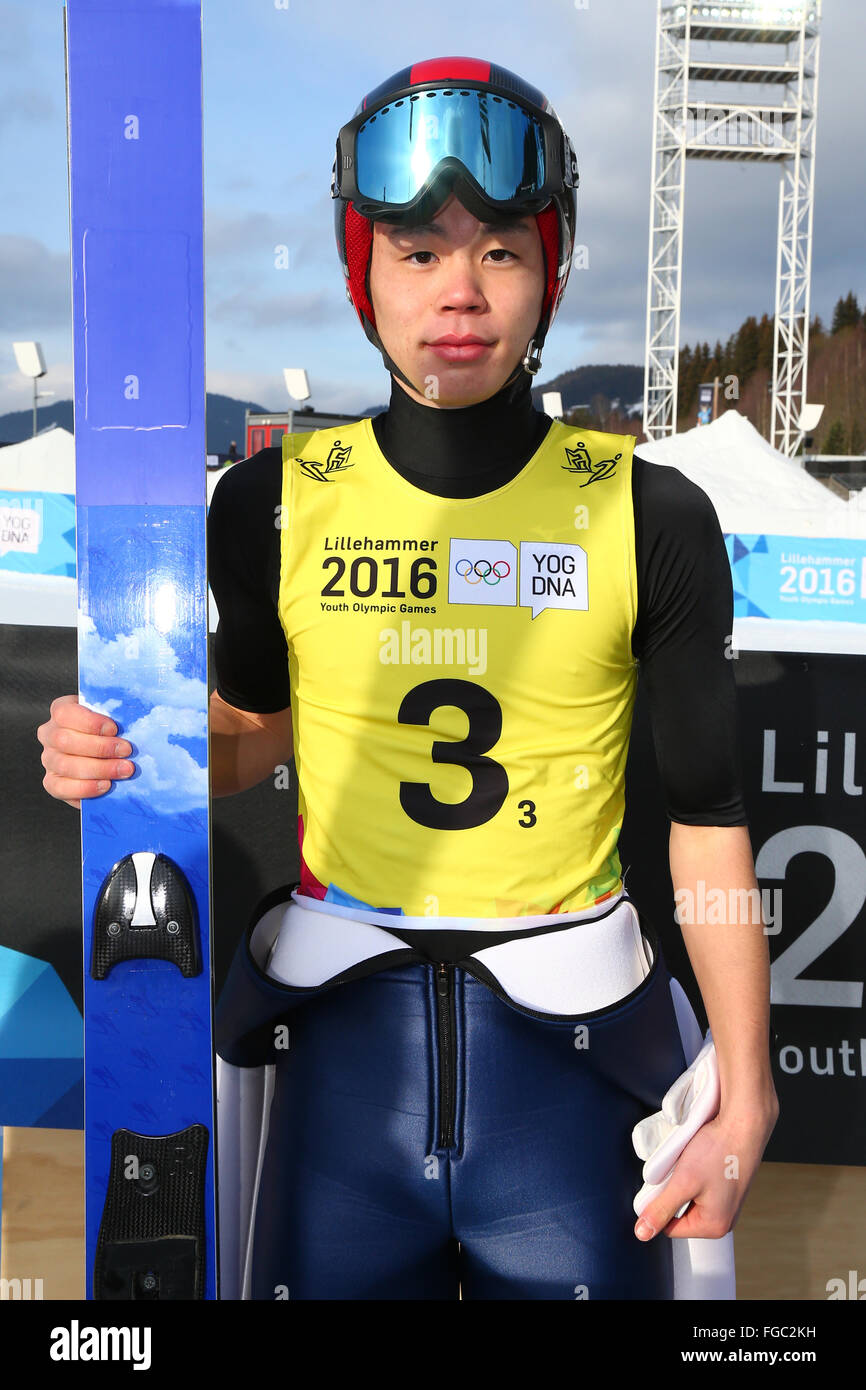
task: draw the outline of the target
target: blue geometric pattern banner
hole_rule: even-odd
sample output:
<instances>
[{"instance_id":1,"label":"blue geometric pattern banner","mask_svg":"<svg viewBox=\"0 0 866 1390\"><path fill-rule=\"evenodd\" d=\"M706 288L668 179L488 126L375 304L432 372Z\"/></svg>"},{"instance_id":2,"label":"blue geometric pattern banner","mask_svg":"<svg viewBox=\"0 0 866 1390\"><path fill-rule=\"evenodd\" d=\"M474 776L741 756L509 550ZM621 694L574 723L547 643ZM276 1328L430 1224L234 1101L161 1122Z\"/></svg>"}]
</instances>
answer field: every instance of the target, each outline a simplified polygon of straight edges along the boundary
<instances>
[{"instance_id":1,"label":"blue geometric pattern banner","mask_svg":"<svg viewBox=\"0 0 866 1390\"><path fill-rule=\"evenodd\" d=\"M0 1125L80 1129L83 1124L83 1023L78 1009L53 967L41 959L0 946Z\"/></svg>"},{"instance_id":2,"label":"blue geometric pattern banner","mask_svg":"<svg viewBox=\"0 0 866 1390\"><path fill-rule=\"evenodd\" d=\"M780 620L866 622L866 540L742 534L725 532L725 541L732 572L735 618L756 617Z\"/></svg>"}]
</instances>

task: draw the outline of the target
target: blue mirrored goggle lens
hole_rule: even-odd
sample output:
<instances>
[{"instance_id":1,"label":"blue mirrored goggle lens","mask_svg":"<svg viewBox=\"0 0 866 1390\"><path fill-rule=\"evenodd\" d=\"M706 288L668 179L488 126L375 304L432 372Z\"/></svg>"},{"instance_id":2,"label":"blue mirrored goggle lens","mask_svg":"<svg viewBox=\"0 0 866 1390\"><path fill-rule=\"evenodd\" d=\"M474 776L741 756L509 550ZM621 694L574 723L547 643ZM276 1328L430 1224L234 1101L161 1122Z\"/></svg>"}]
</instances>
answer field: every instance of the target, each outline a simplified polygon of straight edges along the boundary
<instances>
[{"instance_id":1,"label":"blue mirrored goggle lens","mask_svg":"<svg viewBox=\"0 0 866 1390\"><path fill-rule=\"evenodd\" d=\"M356 138L356 180L360 195L387 204L400 205L410 202L426 185L440 161L450 156L460 160L488 197L497 202L536 195L546 178L543 127L523 108L479 90L460 91L450 90L419 93L416 98L403 98L375 114L359 128Z\"/></svg>"}]
</instances>

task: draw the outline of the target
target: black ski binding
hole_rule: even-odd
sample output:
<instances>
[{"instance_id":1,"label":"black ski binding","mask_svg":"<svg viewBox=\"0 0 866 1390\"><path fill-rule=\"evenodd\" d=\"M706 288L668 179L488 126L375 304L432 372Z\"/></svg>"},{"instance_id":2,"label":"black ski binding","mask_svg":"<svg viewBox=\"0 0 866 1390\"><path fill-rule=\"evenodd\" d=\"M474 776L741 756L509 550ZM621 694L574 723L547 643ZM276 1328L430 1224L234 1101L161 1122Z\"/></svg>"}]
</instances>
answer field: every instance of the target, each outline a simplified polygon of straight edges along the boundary
<instances>
[{"instance_id":1,"label":"black ski binding","mask_svg":"<svg viewBox=\"0 0 866 1390\"><path fill-rule=\"evenodd\" d=\"M142 851L127 855L114 866L104 882L95 908L91 966L91 978L103 981L116 963L132 959L158 959L174 962L185 978L200 974L202 966L194 897L185 876L176 863L164 854Z\"/></svg>"},{"instance_id":2,"label":"black ski binding","mask_svg":"<svg viewBox=\"0 0 866 1390\"><path fill-rule=\"evenodd\" d=\"M113 1133L109 1182L95 1256L93 1280L93 1299L111 1301L173 1301L203 1299L205 1279L205 1179L209 1135L206 1127L198 1124L168 1136L142 1136L124 1128Z\"/></svg>"}]
</instances>

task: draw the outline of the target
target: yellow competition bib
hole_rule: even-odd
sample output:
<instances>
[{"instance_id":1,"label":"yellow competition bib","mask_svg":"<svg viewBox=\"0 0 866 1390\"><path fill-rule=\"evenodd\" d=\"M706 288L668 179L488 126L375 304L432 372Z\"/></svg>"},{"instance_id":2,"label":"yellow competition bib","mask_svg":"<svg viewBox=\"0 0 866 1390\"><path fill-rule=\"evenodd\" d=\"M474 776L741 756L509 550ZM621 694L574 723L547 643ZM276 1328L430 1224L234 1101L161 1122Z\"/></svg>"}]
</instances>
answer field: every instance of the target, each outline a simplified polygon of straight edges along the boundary
<instances>
[{"instance_id":1,"label":"yellow competition bib","mask_svg":"<svg viewBox=\"0 0 866 1390\"><path fill-rule=\"evenodd\" d=\"M599 901L622 886L617 844L624 810L624 776L637 676L630 643L637 602L631 471L635 437L572 428L555 421L539 450L512 481L481 498L453 499L432 496L403 479L383 457L367 417L357 423L284 438L279 613L288 643L301 847L301 891L316 897L413 915L491 917L574 911Z\"/></svg>"}]
</instances>

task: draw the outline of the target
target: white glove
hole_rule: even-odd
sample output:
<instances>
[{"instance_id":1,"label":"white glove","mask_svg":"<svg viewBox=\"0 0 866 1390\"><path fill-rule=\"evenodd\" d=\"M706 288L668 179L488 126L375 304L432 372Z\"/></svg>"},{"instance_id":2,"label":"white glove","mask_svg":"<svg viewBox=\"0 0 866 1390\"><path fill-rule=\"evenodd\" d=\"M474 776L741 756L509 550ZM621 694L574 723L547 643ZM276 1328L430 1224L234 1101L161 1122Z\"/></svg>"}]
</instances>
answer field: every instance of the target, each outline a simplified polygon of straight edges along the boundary
<instances>
[{"instance_id":1,"label":"white glove","mask_svg":"<svg viewBox=\"0 0 866 1390\"><path fill-rule=\"evenodd\" d=\"M639 1122L632 1131L632 1141L636 1154L645 1161L642 1170L644 1184L634 1198L633 1207L638 1216L672 1176L676 1161L697 1130L717 1115L720 1102L720 1089L718 1063L711 1033L708 1029L701 1049L687 1070L676 1079L663 1098L662 1109ZM691 1203L687 1200L674 1215L681 1217Z\"/></svg>"}]
</instances>

